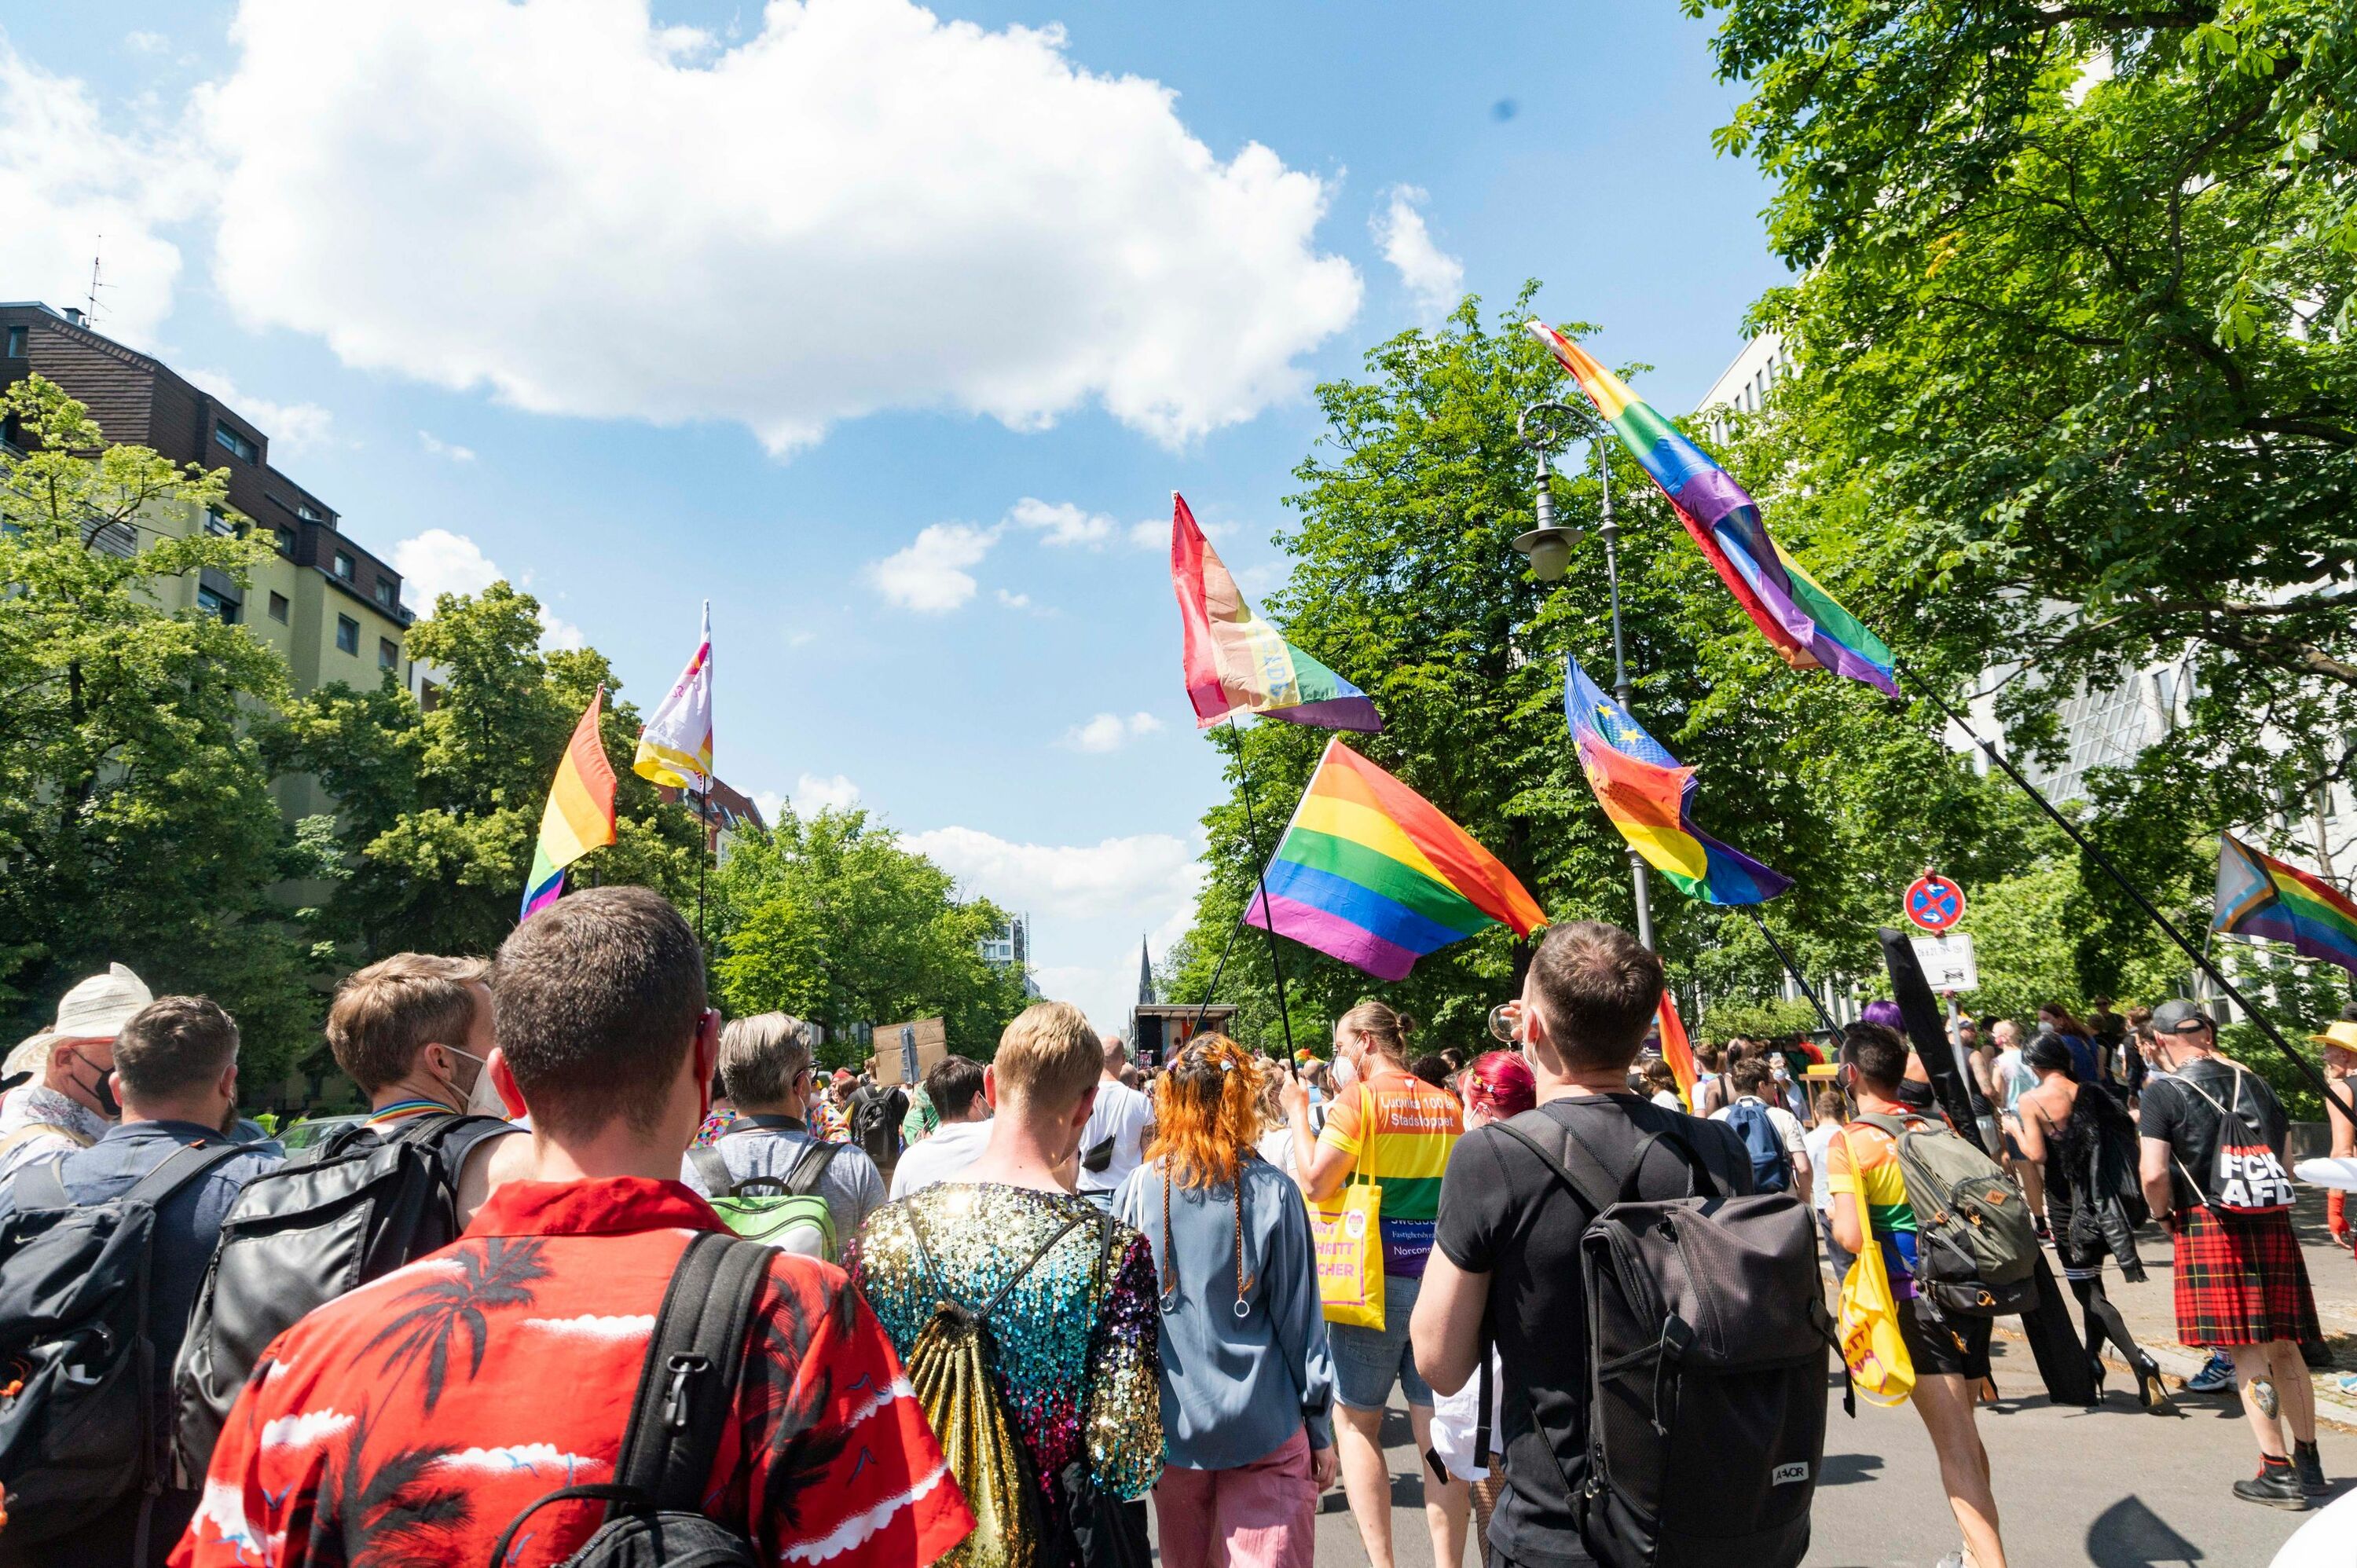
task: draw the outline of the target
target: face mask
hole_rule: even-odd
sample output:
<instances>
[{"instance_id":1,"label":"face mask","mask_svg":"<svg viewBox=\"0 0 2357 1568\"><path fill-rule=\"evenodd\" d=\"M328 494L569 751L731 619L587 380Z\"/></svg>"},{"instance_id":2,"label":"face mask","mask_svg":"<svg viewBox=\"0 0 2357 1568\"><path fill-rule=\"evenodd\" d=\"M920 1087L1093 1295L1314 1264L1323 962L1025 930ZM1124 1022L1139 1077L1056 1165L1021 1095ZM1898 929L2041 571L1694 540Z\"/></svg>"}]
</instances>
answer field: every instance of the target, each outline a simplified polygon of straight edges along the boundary
<instances>
[{"instance_id":1,"label":"face mask","mask_svg":"<svg viewBox=\"0 0 2357 1568\"><path fill-rule=\"evenodd\" d=\"M1333 1062L1333 1075L1338 1090L1350 1088L1357 1082L1360 1075L1356 1058L1338 1052Z\"/></svg>"},{"instance_id":2,"label":"face mask","mask_svg":"<svg viewBox=\"0 0 2357 1568\"><path fill-rule=\"evenodd\" d=\"M122 1106L112 1090L111 1078L112 1069L91 1061L77 1050L75 1054L76 1059L93 1069L94 1081L85 1087L98 1102L103 1115L110 1121L119 1120L122 1114Z\"/></svg>"},{"instance_id":3,"label":"face mask","mask_svg":"<svg viewBox=\"0 0 2357 1568\"><path fill-rule=\"evenodd\" d=\"M505 1117L506 1112L490 1078L488 1061L467 1051L446 1046L450 1054L476 1063L479 1070L470 1090L461 1093L454 1078L446 1080L450 1095L467 1113Z\"/></svg>"}]
</instances>

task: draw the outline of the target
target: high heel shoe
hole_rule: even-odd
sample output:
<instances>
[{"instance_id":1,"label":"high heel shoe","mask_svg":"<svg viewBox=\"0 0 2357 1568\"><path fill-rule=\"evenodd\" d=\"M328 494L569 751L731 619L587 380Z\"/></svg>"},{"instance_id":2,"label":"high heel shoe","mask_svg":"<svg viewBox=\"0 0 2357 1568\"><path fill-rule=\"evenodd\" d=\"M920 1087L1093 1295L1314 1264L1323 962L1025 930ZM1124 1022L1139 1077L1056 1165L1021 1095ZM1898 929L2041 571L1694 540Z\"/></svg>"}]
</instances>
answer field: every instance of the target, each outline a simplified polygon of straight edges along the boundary
<instances>
[{"instance_id":1,"label":"high heel shoe","mask_svg":"<svg viewBox=\"0 0 2357 1568\"><path fill-rule=\"evenodd\" d=\"M2084 1408L2092 1410L2099 1407L2103 1402L2104 1381L2108 1367L2100 1355L2092 1353L2088 1358L2088 1362L2091 1383L2091 1393Z\"/></svg>"},{"instance_id":2,"label":"high heel shoe","mask_svg":"<svg viewBox=\"0 0 2357 1568\"><path fill-rule=\"evenodd\" d=\"M2159 1366L2147 1355L2139 1356L2135 1368L2137 1380L2137 1393L2140 1403L2147 1412L2157 1415L2174 1416L2180 1414L2163 1384Z\"/></svg>"}]
</instances>

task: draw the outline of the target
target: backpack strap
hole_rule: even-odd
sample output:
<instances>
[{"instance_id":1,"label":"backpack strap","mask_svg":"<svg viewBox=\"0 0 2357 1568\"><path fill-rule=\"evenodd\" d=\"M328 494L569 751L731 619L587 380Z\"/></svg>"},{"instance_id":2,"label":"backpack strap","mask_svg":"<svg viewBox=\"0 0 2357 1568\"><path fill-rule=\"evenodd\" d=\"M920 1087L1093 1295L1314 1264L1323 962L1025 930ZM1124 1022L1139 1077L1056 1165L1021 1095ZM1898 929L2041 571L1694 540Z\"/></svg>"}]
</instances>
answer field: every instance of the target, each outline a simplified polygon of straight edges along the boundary
<instances>
[{"instance_id":1,"label":"backpack strap","mask_svg":"<svg viewBox=\"0 0 2357 1568\"><path fill-rule=\"evenodd\" d=\"M1518 1124L1523 1119L1522 1115L1490 1124L1523 1145L1596 1215L1619 1201L1623 1182L1616 1182L1592 1154L1568 1130L1549 1117L1544 1120L1560 1133L1562 1155L1549 1152Z\"/></svg>"},{"instance_id":2,"label":"backpack strap","mask_svg":"<svg viewBox=\"0 0 2357 1568\"><path fill-rule=\"evenodd\" d=\"M787 1174L784 1184L788 1195L802 1197L817 1195L823 1176L836 1153L845 1146L822 1141L813 1141L802 1153Z\"/></svg>"},{"instance_id":3,"label":"backpack strap","mask_svg":"<svg viewBox=\"0 0 2357 1568\"><path fill-rule=\"evenodd\" d=\"M705 1233L690 1241L676 1266L650 1338L629 1424L615 1466L615 1484L636 1490L660 1510L700 1512L724 1431L736 1403L747 1338L761 1284L769 1271L770 1250L718 1233Z\"/></svg>"},{"instance_id":4,"label":"backpack strap","mask_svg":"<svg viewBox=\"0 0 2357 1568\"><path fill-rule=\"evenodd\" d=\"M121 1201L145 1203L152 1207L159 1206L181 1188L236 1155L248 1152L250 1147L231 1141L217 1144L184 1145L143 1177L123 1195Z\"/></svg>"},{"instance_id":5,"label":"backpack strap","mask_svg":"<svg viewBox=\"0 0 2357 1568\"><path fill-rule=\"evenodd\" d=\"M736 1179L725 1158L718 1150L707 1144L692 1147L687 1152L689 1162L705 1188L708 1198L723 1198L734 1196Z\"/></svg>"},{"instance_id":6,"label":"backpack strap","mask_svg":"<svg viewBox=\"0 0 2357 1568\"><path fill-rule=\"evenodd\" d=\"M54 1209L76 1207L62 1181L61 1168L67 1154L61 1151L47 1159L25 1165L13 1178L16 1206L20 1210Z\"/></svg>"},{"instance_id":7,"label":"backpack strap","mask_svg":"<svg viewBox=\"0 0 2357 1568\"><path fill-rule=\"evenodd\" d=\"M19 1127L0 1138L0 1155L4 1155L37 1137L52 1134L65 1138L80 1147L89 1147L92 1141L75 1129L61 1124L33 1122Z\"/></svg>"}]
</instances>

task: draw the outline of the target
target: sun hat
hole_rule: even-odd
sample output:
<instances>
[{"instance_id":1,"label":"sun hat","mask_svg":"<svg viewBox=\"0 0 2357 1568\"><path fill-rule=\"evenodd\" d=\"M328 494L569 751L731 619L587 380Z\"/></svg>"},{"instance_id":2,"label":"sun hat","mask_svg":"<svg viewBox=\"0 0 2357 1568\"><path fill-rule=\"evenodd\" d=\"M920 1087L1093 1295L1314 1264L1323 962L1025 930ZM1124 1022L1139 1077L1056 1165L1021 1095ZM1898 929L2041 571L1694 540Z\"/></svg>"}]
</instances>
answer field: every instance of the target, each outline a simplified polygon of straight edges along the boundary
<instances>
[{"instance_id":1,"label":"sun hat","mask_svg":"<svg viewBox=\"0 0 2357 1568\"><path fill-rule=\"evenodd\" d=\"M2357 1053L2357 1021L2343 1019L2330 1024L2323 1032L2309 1036L2311 1042L2337 1047Z\"/></svg>"},{"instance_id":2,"label":"sun hat","mask_svg":"<svg viewBox=\"0 0 2357 1568\"><path fill-rule=\"evenodd\" d=\"M107 972L84 979L63 994L51 1027L26 1038L11 1052L0 1070L9 1074L39 1071L55 1046L61 1041L76 1039L114 1039L127 1021L154 1000L151 991L130 968L118 962L110 964Z\"/></svg>"}]
</instances>

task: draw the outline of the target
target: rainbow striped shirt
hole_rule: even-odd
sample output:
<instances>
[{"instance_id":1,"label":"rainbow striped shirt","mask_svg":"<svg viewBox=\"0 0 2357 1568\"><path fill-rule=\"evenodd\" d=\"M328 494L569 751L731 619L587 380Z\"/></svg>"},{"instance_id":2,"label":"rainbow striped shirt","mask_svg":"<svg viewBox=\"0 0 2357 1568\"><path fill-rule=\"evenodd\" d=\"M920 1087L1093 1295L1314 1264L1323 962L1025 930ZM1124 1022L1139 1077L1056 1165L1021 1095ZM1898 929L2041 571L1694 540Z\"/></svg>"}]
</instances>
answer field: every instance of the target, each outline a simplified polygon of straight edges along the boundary
<instances>
[{"instance_id":1,"label":"rainbow striped shirt","mask_svg":"<svg viewBox=\"0 0 2357 1568\"><path fill-rule=\"evenodd\" d=\"M1454 1097L1398 1069L1385 1069L1360 1085L1337 1095L1320 1141L1352 1156L1351 1176L1361 1171L1382 1187L1381 1221L1386 1275L1420 1278L1433 1243L1442 1178L1451 1152L1463 1129L1463 1111ZM1369 1101L1373 1104L1372 1149L1363 1152L1361 1119Z\"/></svg>"}]
</instances>

